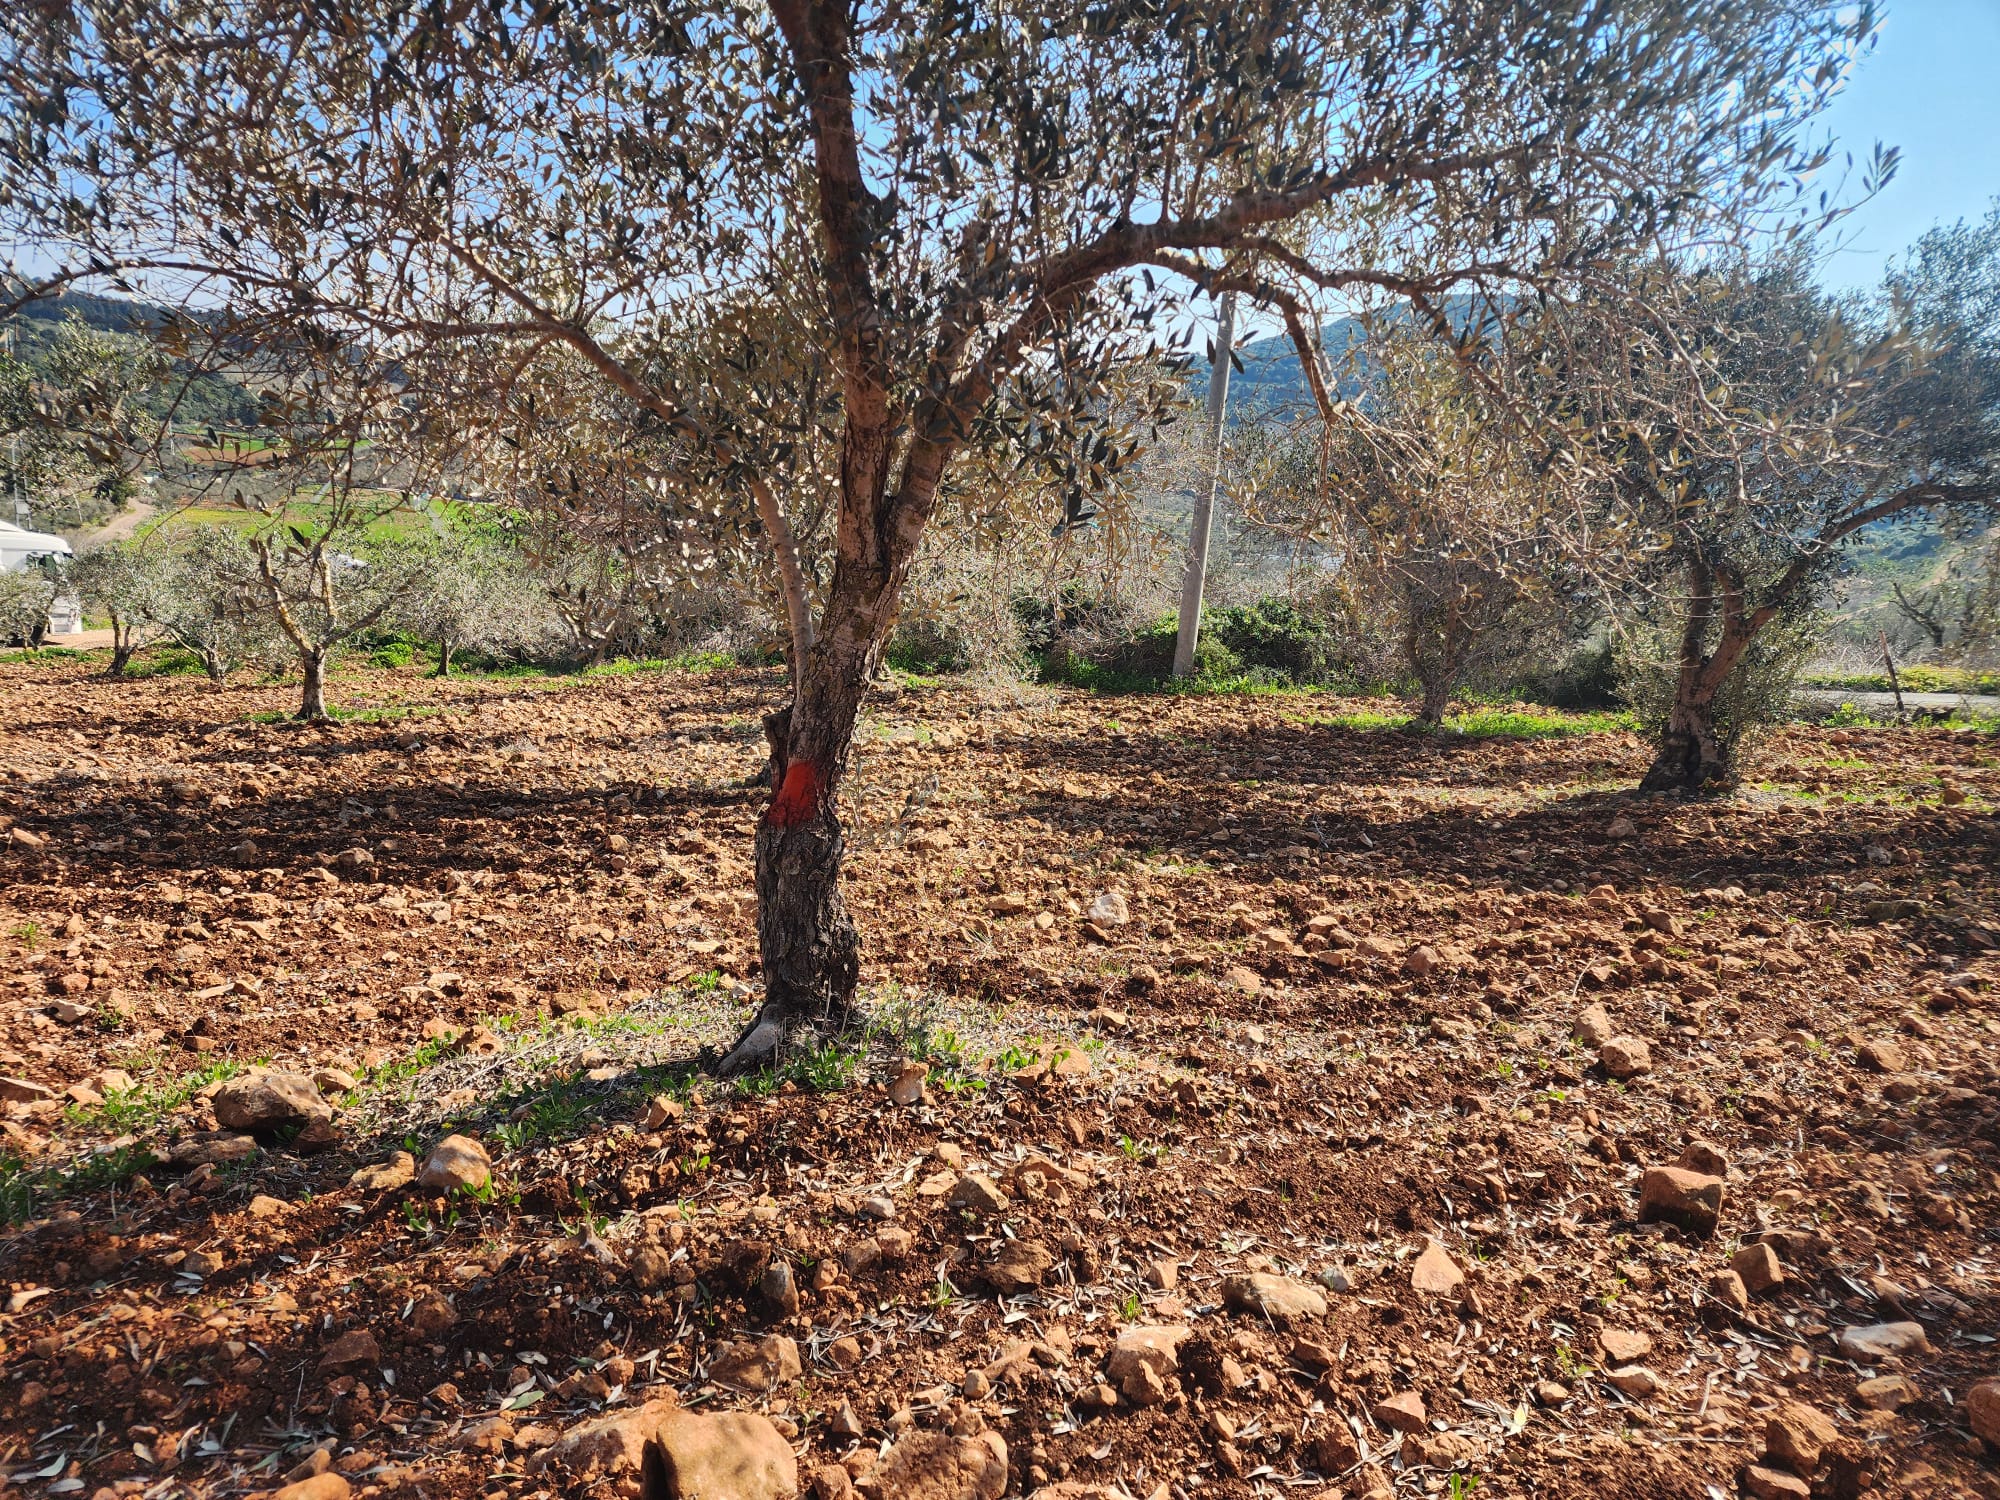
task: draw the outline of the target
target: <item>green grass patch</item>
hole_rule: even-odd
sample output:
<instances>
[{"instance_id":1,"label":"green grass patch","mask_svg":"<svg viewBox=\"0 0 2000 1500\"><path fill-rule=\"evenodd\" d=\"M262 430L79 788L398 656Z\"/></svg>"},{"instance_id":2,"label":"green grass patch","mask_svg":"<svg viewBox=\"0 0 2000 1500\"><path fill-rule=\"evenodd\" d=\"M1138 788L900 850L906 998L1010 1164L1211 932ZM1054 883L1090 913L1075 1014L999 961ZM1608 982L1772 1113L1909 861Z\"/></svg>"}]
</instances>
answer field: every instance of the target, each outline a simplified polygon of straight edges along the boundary
<instances>
[{"instance_id":1,"label":"green grass patch","mask_svg":"<svg viewBox=\"0 0 2000 1500\"><path fill-rule=\"evenodd\" d=\"M1897 680L1903 692L1925 692L2000 695L2000 670L1951 667L1918 664L1898 669ZM1895 687L1886 671L1849 673L1809 673L1802 680L1803 686L1838 691L1892 692Z\"/></svg>"},{"instance_id":2,"label":"green grass patch","mask_svg":"<svg viewBox=\"0 0 2000 1500\"><path fill-rule=\"evenodd\" d=\"M118 1184L145 1170L159 1159L143 1145L93 1153L62 1165L31 1168L17 1156L0 1156L0 1220L11 1226L24 1224L58 1201Z\"/></svg>"},{"instance_id":3,"label":"green grass patch","mask_svg":"<svg viewBox=\"0 0 2000 1500\"><path fill-rule=\"evenodd\" d=\"M129 1090L115 1090L106 1095L102 1105L70 1106L64 1115L72 1125L109 1131L115 1134L138 1133L151 1128L206 1087L241 1073L246 1065L233 1059L219 1060L154 1083L142 1083Z\"/></svg>"},{"instance_id":4,"label":"green grass patch","mask_svg":"<svg viewBox=\"0 0 2000 1500\"><path fill-rule=\"evenodd\" d=\"M1308 718L1301 721L1317 727L1341 728L1365 732L1392 731L1468 739L1547 739L1627 732L1634 728L1632 717L1624 712L1589 712L1571 713L1550 709L1514 709L1483 709L1447 717L1443 725L1434 729L1420 724L1413 716L1379 710L1364 710Z\"/></svg>"}]
</instances>

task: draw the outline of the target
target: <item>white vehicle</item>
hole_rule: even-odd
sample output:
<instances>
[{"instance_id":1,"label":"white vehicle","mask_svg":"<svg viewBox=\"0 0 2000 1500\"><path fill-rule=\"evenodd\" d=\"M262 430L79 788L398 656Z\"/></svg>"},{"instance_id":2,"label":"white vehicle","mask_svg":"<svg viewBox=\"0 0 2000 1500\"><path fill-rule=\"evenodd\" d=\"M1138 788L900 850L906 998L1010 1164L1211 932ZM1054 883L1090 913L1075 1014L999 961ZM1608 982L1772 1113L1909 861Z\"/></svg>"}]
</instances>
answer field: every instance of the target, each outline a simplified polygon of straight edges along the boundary
<instances>
[{"instance_id":1,"label":"white vehicle","mask_svg":"<svg viewBox=\"0 0 2000 1500\"><path fill-rule=\"evenodd\" d=\"M71 545L59 535L34 532L8 522L0 522L0 573L22 571L36 567L60 569L74 555ZM52 605L47 629L50 634L68 634L82 630L81 601L72 589L64 588L59 590Z\"/></svg>"}]
</instances>

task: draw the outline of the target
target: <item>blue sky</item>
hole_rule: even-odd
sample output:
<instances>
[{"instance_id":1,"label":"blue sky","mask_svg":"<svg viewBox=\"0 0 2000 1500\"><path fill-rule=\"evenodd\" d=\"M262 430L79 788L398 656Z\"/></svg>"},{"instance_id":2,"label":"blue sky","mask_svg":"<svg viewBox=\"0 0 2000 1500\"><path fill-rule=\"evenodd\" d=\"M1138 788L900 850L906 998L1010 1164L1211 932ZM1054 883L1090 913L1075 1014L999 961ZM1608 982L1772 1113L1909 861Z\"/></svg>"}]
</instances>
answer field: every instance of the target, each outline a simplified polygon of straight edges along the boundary
<instances>
[{"instance_id":1,"label":"blue sky","mask_svg":"<svg viewBox=\"0 0 2000 1500\"><path fill-rule=\"evenodd\" d=\"M1866 160L1876 139L1902 149L1901 163L1891 185L1836 230L1844 248L1826 265L1826 280L1844 289L1877 283L1885 263L1938 221L1983 217L2000 190L2000 79L1993 70L2000 59L2000 0L1889 0L1877 44L1821 122L1859 162Z\"/></svg>"}]
</instances>

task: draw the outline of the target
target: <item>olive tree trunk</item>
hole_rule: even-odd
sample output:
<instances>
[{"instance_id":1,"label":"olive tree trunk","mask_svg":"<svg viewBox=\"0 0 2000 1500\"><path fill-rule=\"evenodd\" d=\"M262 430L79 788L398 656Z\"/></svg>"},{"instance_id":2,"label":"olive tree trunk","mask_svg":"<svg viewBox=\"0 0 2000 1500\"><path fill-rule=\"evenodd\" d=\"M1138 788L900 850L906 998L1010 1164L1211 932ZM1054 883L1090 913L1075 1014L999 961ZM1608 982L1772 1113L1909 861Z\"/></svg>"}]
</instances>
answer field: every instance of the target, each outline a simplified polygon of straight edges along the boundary
<instances>
[{"instance_id":1,"label":"olive tree trunk","mask_svg":"<svg viewBox=\"0 0 2000 1500\"><path fill-rule=\"evenodd\" d=\"M308 723L324 723L331 719L325 700L325 670L327 653L324 649L301 651L300 656L303 673L301 704L296 716L298 721Z\"/></svg>"},{"instance_id":2,"label":"olive tree trunk","mask_svg":"<svg viewBox=\"0 0 2000 1500\"><path fill-rule=\"evenodd\" d=\"M1717 702L1721 690L1771 611L1763 610L1748 615L1728 607L1728 598L1718 611L1715 572L1697 557L1688 563L1690 596L1680 640L1673 696L1653 762L1640 783L1640 791L1694 793L1728 783L1734 775L1729 750L1718 731ZM1720 616L1720 631L1711 649L1708 640Z\"/></svg>"}]
</instances>

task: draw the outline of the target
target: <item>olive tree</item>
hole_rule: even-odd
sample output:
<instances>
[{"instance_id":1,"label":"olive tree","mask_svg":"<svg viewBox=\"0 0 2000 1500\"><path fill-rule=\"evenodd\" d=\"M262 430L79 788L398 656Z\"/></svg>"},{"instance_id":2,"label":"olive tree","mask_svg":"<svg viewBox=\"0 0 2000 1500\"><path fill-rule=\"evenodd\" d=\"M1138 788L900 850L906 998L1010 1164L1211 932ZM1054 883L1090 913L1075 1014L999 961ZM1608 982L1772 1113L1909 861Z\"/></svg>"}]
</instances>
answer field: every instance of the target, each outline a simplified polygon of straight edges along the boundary
<instances>
[{"instance_id":1,"label":"olive tree","mask_svg":"<svg viewBox=\"0 0 2000 1500\"><path fill-rule=\"evenodd\" d=\"M1549 410L1593 435L1661 563L1673 638L1657 727L1660 744L1641 786L1651 790L1695 790L1728 780L1745 710L1774 697L1732 681L1747 661L1764 676L1796 657L1795 638L1837 575L1847 541L1876 525L1921 512L1960 518L1988 514L2000 499L2000 334L1993 313L2000 276L2000 215L1985 228L1933 234L1874 301L1842 306L1813 284L1813 262L1803 250L1689 273L1660 265L1638 283L1646 317L1631 323L1614 311L1598 322L1580 305L1542 330L1552 350L1534 372ZM1586 332L1572 343L1563 322Z\"/></svg>"},{"instance_id":2,"label":"olive tree","mask_svg":"<svg viewBox=\"0 0 2000 1500\"><path fill-rule=\"evenodd\" d=\"M29 0L0 23L0 215L81 276L199 289L260 330L288 326L397 364L452 340L484 340L494 380L560 345L655 427L700 455L715 485L751 512L788 620L792 698L769 723L775 793L755 832L764 1010L723 1065L732 1072L767 1060L793 1023L844 1015L858 983L859 937L841 899L838 799L854 725L928 522L968 456L1044 418L1031 394L1057 361L1097 370L1144 344L1185 336L1188 295L1228 293L1287 321L1325 397L1310 329L1337 299L1389 292L1427 304L1453 291L1560 296L1580 270L1698 230L1813 160L1802 125L1864 36L1870 11L1823 0L1418 1L1394 7L1341 0L1002 0L983 8L812 0L709 0L440 8L362 0L304 10L273 0ZM824 351L829 529L815 589L780 483L819 416L769 403L716 411L736 349L689 336L744 298L794 321L796 346Z\"/></svg>"}]
</instances>

